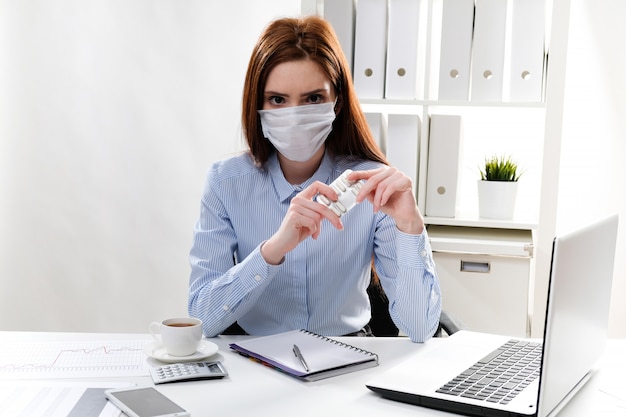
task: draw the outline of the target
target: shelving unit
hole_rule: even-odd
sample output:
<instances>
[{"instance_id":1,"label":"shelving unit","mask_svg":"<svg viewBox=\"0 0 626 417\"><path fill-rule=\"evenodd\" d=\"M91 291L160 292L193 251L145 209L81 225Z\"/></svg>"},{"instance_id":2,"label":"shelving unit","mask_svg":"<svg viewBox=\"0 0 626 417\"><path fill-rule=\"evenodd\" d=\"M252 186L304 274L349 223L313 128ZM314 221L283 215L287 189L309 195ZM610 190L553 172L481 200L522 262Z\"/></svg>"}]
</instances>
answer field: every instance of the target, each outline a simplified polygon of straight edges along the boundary
<instances>
[{"instance_id":1,"label":"shelving unit","mask_svg":"<svg viewBox=\"0 0 626 417\"><path fill-rule=\"evenodd\" d=\"M464 125L463 148L465 152L459 168L461 172L456 213L454 218L424 216L430 231L436 234L443 229L446 236L458 230L459 236L467 238L466 232L491 234L493 230L503 238L509 231L513 235L520 233L530 240L531 248L521 267L512 269L510 273L521 274L525 293L517 295L516 304L521 299L526 305L525 336L539 337L543 334L544 309L550 265L552 239L555 233L561 134L564 91L563 76L565 69L570 0L546 0L546 52L549 56L549 65L544 75L543 101L537 102L488 102L437 100L439 22L441 0L425 0L420 11L421 40L418 67L422 65L423 75L420 79L422 94L418 100L368 99L360 100L366 113L396 114L412 114L420 117L419 150L415 190L418 204L424 212L428 174L428 157L429 119L431 114L461 114ZM525 171L520 183L515 217L510 220L489 220L478 217L475 181L479 180L478 167L485 157L502 153L513 154ZM307 14L316 13L323 15L323 0L302 0L302 13ZM457 254L465 250L471 253L472 242L458 243ZM438 238L432 240L437 263L437 247L442 241ZM516 326L510 333L520 334L519 316ZM462 299L462 294L455 294L449 298L457 300ZM506 332L506 326L498 326L497 331ZM480 256L503 256L497 253L484 254ZM485 303L494 294L485 294ZM487 327L475 330L494 330ZM513 0L502 0L509 2L509 10ZM450 260L441 260L442 265ZM460 291L456 288L449 291Z\"/></svg>"},{"instance_id":2,"label":"shelving unit","mask_svg":"<svg viewBox=\"0 0 626 417\"><path fill-rule=\"evenodd\" d=\"M464 156L460 166L459 193L455 218L426 216L426 224L533 230L537 228L539 204L539 197L536 191L540 189L541 179L545 107L543 103L502 103L502 105L491 103L469 103L426 101L383 100L362 100L362 107L366 113L381 113L385 116L391 114L416 114L421 120L419 140L419 163L417 169L416 195L418 204L422 209L426 206L426 186L428 177L429 131L430 114L457 114L463 116L464 130ZM516 215L512 220L495 220L479 218L476 185L479 178L479 166L486 156L504 152L517 155L524 171L520 185ZM500 130L488 126L491 118L500 124ZM502 120L508 115L518 117L509 124ZM486 125L488 133L487 137L480 137ZM501 132L510 128L511 132Z\"/></svg>"}]
</instances>

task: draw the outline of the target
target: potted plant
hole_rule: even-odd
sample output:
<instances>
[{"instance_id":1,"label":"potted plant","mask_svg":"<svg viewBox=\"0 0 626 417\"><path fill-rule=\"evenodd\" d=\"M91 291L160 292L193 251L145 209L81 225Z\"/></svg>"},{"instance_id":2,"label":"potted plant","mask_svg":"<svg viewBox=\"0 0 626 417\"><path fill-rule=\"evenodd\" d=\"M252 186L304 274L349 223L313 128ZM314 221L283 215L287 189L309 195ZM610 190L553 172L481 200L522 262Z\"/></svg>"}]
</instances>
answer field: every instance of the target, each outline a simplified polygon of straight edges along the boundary
<instances>
[{"instance_id":1,"label":"potted plant","mask_svg":"<svg viewBox=\"0 0 626 417\"><path fill-rule=\"evenodd\" d=\"M518 182L521 175L518 164L509 156L492 156L485 159L484 164L480 170L480 180L478 180L479 216L484 218L499 219L511 219L514 213Z\"/></svg>"}]
</instances>

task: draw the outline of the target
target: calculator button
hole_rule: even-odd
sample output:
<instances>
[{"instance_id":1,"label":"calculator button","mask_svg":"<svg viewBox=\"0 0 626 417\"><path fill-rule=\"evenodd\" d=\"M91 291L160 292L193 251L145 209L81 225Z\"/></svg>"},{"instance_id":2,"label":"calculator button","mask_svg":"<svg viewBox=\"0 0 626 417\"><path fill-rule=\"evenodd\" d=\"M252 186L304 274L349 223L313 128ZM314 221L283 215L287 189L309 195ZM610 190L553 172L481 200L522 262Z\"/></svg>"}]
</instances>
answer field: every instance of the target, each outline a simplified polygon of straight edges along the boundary
<instances>
[{"instance_id":1,"label":"calculator button","mask_svg":"<svg viewBox=\"0 0 626 417\"><path fill-rule=\"evenodd\" d=\"M221 378L227 375L226 371L224 370L219 362L197 362L199 363L177 364L165 365L150 369L150 373L154 382L158 384L163 383L198 379L213 378Z\"/></svg>"}]
</instances>

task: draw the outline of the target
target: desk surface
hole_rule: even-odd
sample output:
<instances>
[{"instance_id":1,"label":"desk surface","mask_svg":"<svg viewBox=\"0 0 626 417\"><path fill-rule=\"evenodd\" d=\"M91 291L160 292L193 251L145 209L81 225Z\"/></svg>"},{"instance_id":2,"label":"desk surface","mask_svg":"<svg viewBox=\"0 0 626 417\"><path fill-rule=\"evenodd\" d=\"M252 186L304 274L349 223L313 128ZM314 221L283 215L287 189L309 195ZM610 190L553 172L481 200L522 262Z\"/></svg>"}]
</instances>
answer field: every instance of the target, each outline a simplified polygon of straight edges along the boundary
<instances>
[{"instance_id":1,"label":"desk surface","mask_svg":"<svg viewBox=\"0 0 626 417\"><path fill-rule=\"evenodd\" d=\"M230 350L228 344L242 336L221 336L209 340L217 344L221 350L210 359L220 359L231 375L223 380L193 381L159 385L158 389L190 412L193 417L204 416L287 416L352 415L361 417L389 415L400 416L445 416L449 414L384 399L366 389L365 384L374 374L390 368L412 354L430 349L441 340L435 338L424 344L415 344L404 338L336 338L379 355L379 366L315 382L304 382L253 362ZM626 340L608 340L605 357L600 368L578 394L562 411L558 416L626 416L626 385L622 376L626 370ZM35 332L0 332L0 341L2 345L30 342L70 342L144 340L147 344L152 339L146 334L39 333ZM99 383L125 381L141 385L153 385L147 373L143 376L88 378ZM146 358L149 364L157 364L152 359Z\"/></svg>"}]
</instances>

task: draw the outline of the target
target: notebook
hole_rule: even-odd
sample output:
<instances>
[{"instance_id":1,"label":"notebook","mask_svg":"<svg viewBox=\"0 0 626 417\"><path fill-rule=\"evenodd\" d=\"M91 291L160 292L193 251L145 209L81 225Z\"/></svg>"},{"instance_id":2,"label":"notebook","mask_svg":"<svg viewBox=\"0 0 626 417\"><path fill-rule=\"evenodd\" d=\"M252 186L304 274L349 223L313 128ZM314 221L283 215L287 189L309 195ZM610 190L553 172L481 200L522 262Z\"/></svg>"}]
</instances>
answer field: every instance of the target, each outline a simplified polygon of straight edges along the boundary
<instances>
[{"instance_id":1,"label":"notebook","mask_svg":"<svg viewBox=\"0 0 626 417\"><path fill-rule=\"evenodd\" d=\"M460 331L424 349L397 366L377 376L366 384L368 388L386 398L430 408L469 415L516 416L532 416L543 417L556 414L589 378L603 353L606 340L618 221L617 215L612 215L575 231L555 238L553 242L544 334L541 340L519 339L523 343L538 343L540 349L535 363L538 367L536 378L524 375L523 382L518 378L513 394L504 394L505 401L476 398L474 394L483 392L476 388L466 395L455 393L444 392L453 389L458 376L469 370L485 357L485 363L492 353L514 337L466 331ZM482 384L492 390L500 388L487 377ZM485 376L477 375L473 378L480 381ZM511 361L505 357L504 363L507 367Z\"/></svg>"},{"instance_id":2,"label":"notebook","mask_svg":"<svg viewBox=\"0 0 626 417\"><path fill-rule=\"evenodd\" d=\"M302 380L314 381L379 365L378 364L378 356L374 353L304 330L293 330L287 332L240 341L230 344L230 348L245 356L252 358ZM299 351L300 358L295 354L296 346Z\"/></svg>"}]
</instances>

